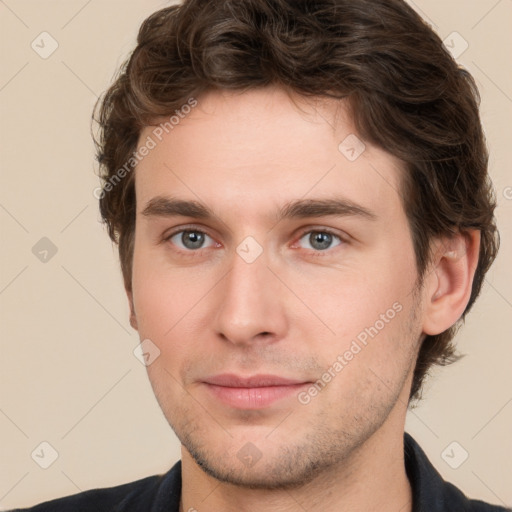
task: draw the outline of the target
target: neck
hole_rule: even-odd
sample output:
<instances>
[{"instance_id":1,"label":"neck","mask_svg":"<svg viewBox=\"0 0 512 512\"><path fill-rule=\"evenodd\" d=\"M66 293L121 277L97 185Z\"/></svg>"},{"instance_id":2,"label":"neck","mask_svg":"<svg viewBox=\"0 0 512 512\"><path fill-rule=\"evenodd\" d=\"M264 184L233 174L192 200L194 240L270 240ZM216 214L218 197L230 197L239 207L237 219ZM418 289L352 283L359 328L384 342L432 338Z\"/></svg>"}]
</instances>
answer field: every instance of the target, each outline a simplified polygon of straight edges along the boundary
<instances>
[{"instance_id":1,"label":"neck","mask_svg":"<svg viewBox=\"0 0 512 512\"><path fill-rule=\"evenodd\" d=\"M217 512L221 510L227 512L286 512L307 510L309 512L338 512L342 511L359 512L412 512L412 493L405 469L403 439L403 432L405 420L405 410L394 410L387 420L363 445L356 449L350 457L337 465L326 468L324 472L304 486L297 489L248 489L218 481L205 473L196 463L185 448L182 448L182 496L180 512Z\"/></svg>"}]
</instances>

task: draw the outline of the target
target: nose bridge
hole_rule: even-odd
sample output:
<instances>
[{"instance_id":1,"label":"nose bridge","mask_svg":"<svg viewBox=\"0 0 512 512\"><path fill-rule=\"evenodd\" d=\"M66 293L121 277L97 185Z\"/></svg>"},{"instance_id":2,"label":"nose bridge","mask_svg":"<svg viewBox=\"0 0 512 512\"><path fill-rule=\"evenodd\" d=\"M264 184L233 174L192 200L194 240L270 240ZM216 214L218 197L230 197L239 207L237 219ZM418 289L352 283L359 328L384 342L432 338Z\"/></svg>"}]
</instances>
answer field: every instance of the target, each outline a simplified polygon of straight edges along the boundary
<instances>
[{"instance_id":1,"label":"nose bridge","mask_svg":"<svg viewBox=\"0 0 512 512\"><path fill-rule=\"evenodd\" d=\"M286 319L280 284L268 267L269 261L268 254L261 247L257 253L249 240L241 243L231 258L229 271L223 280L223 284L220 290L219 305L216 317L216 329L219 335L236 344L250 343L259 335L265 333L275 339L283 336L286 325Z\"/></svg>"}]
</instances>

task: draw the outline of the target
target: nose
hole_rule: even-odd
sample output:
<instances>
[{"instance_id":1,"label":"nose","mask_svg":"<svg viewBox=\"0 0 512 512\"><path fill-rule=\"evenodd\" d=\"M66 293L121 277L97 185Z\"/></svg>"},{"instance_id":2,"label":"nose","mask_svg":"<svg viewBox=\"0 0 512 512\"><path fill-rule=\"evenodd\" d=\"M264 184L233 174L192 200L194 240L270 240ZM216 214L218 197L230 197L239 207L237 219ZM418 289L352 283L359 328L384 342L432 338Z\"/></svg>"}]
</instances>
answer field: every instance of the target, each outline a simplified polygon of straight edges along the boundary
<instances>
[{"instance_id":1,"label":"nose","mask_svg":"<svg viewBox=\"0 0 512 512\"><path fill-rule=\"evenodd\" d=\"M236 253L234 253L229 271L216 288L218 309L215 319L215 329L219 336L235 345L251 345L257 342L272 343L284 338L288 327L285 302L286 298L283 285L272 271L268 268L268 261L264 251L254 262L248 263Z\"/></svg>"}]
</instances>

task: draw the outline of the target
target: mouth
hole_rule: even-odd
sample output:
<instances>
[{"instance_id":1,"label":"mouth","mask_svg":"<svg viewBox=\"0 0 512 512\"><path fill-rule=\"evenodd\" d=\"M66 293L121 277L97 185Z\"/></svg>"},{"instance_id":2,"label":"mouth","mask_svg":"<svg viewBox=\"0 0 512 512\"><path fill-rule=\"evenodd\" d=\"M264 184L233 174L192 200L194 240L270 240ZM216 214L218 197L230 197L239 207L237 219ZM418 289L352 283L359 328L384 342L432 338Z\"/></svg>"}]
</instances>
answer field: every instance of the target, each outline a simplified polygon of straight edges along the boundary
<instances>
[{"instance_id":1,"label":"mouth","mask_svg":"<svg viewBox=\"0 0 512 512\"><path fill-rule=\"evenodd\" d=\"M302 380L289 379L274 375L258 375L247 377L243 377L232 374L223 374L205 378L202 382L211 396L217 400L230 407L240 409L262 409L268 407L274 403L297 394L302 388L311 384L311 382Z\"/></svg>"}]
</instances>

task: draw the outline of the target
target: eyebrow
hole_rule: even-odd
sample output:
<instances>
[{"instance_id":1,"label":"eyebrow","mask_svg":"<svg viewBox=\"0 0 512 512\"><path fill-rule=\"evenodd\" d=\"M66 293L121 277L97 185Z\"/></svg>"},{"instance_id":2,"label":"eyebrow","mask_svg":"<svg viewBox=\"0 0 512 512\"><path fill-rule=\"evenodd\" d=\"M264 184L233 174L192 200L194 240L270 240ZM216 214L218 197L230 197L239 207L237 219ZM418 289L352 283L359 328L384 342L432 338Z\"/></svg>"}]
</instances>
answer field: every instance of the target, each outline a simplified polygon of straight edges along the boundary
<instances>
[{"instance_id":1,"label":"eyebrow","mask_svg":"<svg viewBox=\"0 0 512 512\"><path fill-rule=\"evenodd\" d=\"M300 199L285 204L279 211L277 217L278 222L285 219L332 216L356 216L375 221L377 215L369 209L346 199ZM205 205L195 200L184 200L168 197L157 196L148 201L141 213L147 217L171 217L178 216L191 217L197 219L209 220L218 217L215 213Z\"/></svg>"}]
</instances>

